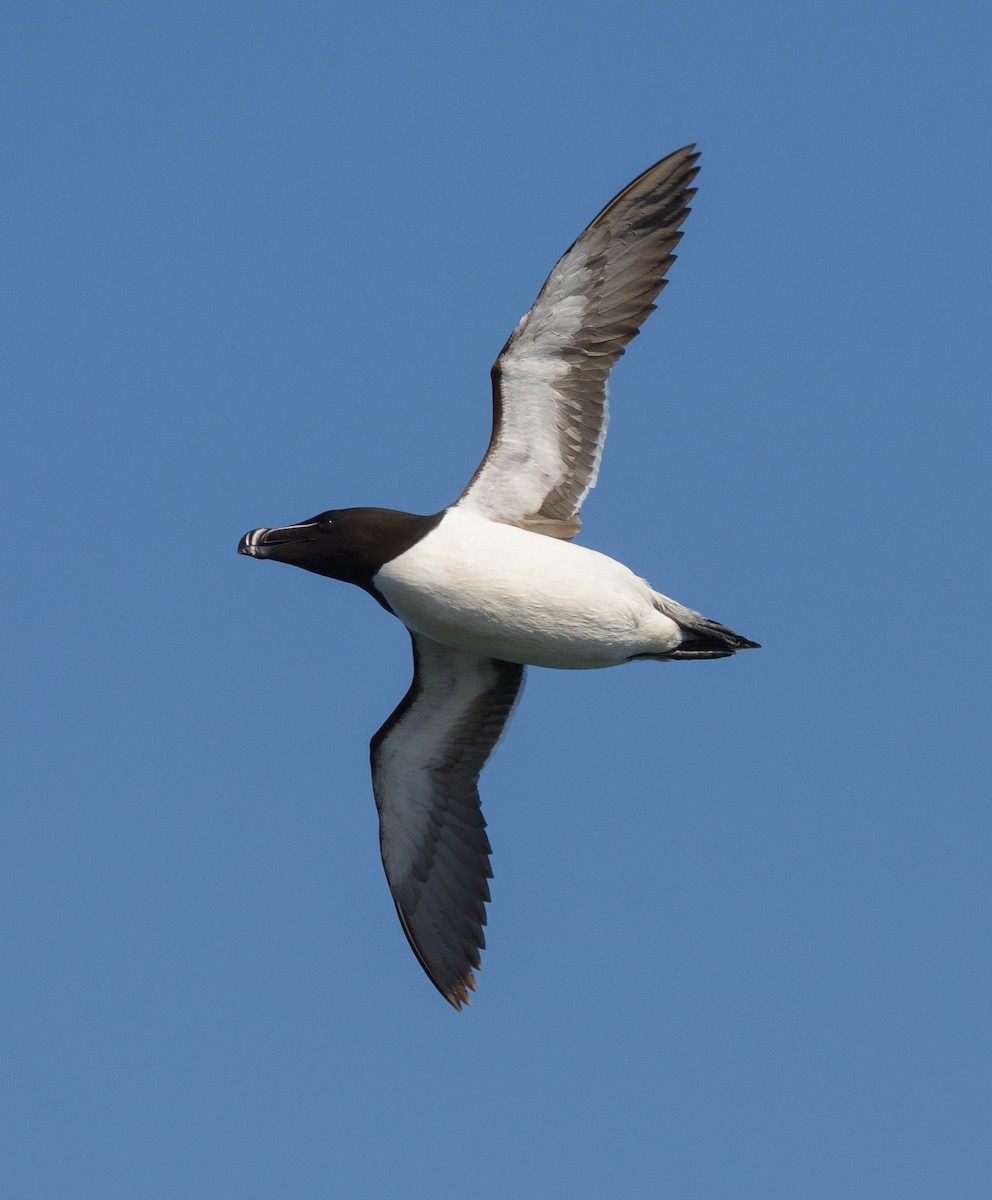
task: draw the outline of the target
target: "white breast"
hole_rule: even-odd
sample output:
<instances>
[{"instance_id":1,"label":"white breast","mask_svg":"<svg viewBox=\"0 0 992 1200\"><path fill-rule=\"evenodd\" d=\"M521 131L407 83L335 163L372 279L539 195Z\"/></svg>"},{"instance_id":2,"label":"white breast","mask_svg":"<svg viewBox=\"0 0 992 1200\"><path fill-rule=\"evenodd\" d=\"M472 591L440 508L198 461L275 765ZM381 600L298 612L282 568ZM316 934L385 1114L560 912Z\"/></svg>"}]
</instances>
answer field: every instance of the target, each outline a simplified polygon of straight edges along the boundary
<instances>
[{"instance_id":1,"label":"white breast","mask_svg":"<svg viewBox=\"0 0 992 1200\"><path fill-rule=\"evenodd\" d=\"M652 589L623 565L595 551L453 509L429 535L381 569L373 581L394 612L410 628L447 645L505 660L559 668L590 668L616 665L642 653L667 653L682 640L678 626L655 608Z\"/></svg>"}]
</instances>

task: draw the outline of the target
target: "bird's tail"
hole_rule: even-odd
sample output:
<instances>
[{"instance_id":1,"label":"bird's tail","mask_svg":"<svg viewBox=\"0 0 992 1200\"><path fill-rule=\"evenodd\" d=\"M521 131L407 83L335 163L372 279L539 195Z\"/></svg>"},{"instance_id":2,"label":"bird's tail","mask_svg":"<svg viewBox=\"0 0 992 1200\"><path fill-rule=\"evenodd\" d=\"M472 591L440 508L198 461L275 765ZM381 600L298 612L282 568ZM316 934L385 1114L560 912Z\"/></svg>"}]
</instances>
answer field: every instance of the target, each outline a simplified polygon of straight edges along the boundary
<instances>
[{"instance_id":1,"label":"bird's tail","mask_svg":"<svg viewBox=\"0 0 992 1200\"><path fill-rule=\"evenodd\" d=\"M654 601L657 609L676 623L682 632L684 638L678 648L663 656L668 660L710 659L730 656L743 649L760 648L759 644L736 633L727 627L698 613L659 593L654 593Z\"/></svg>"}]
</instances>

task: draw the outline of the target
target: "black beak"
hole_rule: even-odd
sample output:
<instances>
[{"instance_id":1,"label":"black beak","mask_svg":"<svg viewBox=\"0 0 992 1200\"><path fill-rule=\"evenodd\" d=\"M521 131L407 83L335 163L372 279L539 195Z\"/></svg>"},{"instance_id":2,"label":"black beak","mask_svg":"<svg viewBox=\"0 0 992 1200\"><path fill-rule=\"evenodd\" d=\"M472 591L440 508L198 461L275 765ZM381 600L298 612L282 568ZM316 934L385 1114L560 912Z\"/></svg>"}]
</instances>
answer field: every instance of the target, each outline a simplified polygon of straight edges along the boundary
<instances>
[{"instance_id":1,"label":"black beak","mask_svg":"<svg viewBox=\"0 0 992 1200\"><path fill-rule=\"evenodd\" d=\"M308 522L275 529L261 528L250 531L243 536L238 545L238 553L257 558L268 558L278 547L315 540L316 523Z\"/></svg>"}]
</instances>

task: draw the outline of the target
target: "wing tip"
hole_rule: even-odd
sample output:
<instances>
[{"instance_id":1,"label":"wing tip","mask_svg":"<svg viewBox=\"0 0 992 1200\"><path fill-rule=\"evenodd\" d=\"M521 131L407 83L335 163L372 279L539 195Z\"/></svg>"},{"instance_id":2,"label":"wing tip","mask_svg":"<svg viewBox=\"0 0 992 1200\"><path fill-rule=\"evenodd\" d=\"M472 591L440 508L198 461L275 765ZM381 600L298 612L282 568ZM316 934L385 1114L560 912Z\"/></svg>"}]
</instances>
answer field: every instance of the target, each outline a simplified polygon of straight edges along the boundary
<instances>
[{"instance_id":1,"label":"wing tip","mask_svg":"<svg viewBox=\"0 0 992 1200\"><path fill-rule=\"evenodd\" d=\"M452 977L452 972L442 972L429 962L414 934L406 913L397 897L393 895L393 901L402 928L408 942L423 970L442 997L457 1011L470 1004L469 992L476 992L476 981L473 967L466 965L463 972ZM480 928L477 948L471 959L475 970L481 970L481 961L478 951L484 947L485 941ZM442 981L442 974L449 976Z\"/></svg>"},{"instance_id":2,"label":"wing tip","mask_svg":"<svg viewBox=\"0 0 992 1200\"><path fill-rule=\"evenodd\" d=\"M454 1009L459 1012L470 1004L469 992L475 992L477 987L473 970L468 970L464 976L446 989L439 987L439 991ZM437 980L431 979L437 985Z\"/></svg>"}]
</instances>

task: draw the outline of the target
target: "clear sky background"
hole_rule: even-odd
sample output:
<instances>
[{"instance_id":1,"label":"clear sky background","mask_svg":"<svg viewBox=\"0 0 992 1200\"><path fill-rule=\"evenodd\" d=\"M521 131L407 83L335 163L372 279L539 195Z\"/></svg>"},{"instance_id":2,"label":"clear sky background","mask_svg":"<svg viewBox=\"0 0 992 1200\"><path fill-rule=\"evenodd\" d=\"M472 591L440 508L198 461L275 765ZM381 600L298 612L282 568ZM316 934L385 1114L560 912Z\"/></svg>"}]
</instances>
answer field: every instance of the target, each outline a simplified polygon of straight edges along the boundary
<instances>
[{"instance_id":1,"label":"clear sky background","mask_svg":"<svg viewBox=\"0 0 992 1200\"><path fill-rule=\"evenodd\" d=\"M688 1200L982 1197L990 1195L989 694L989 11L987 3L436 3L14 3L2 16L3 390L3 767L0 1189L16 1200L321 1197L670 1197ZM581 540L624 560L662 589L764 644L763 650L722 662L531 675L513 726L482 781L497 874L479 995L460 1016L443 1003L406 947L381 871L366 746L409 684L407 634L356 589L234 554L243 531L357 503L432 512L458 496L489 438L489 364L561 252L619 187L669 151L695 139L703 151L700 193L660 308L612 376L613 427Z\"/></svg>"}]
</instances>

